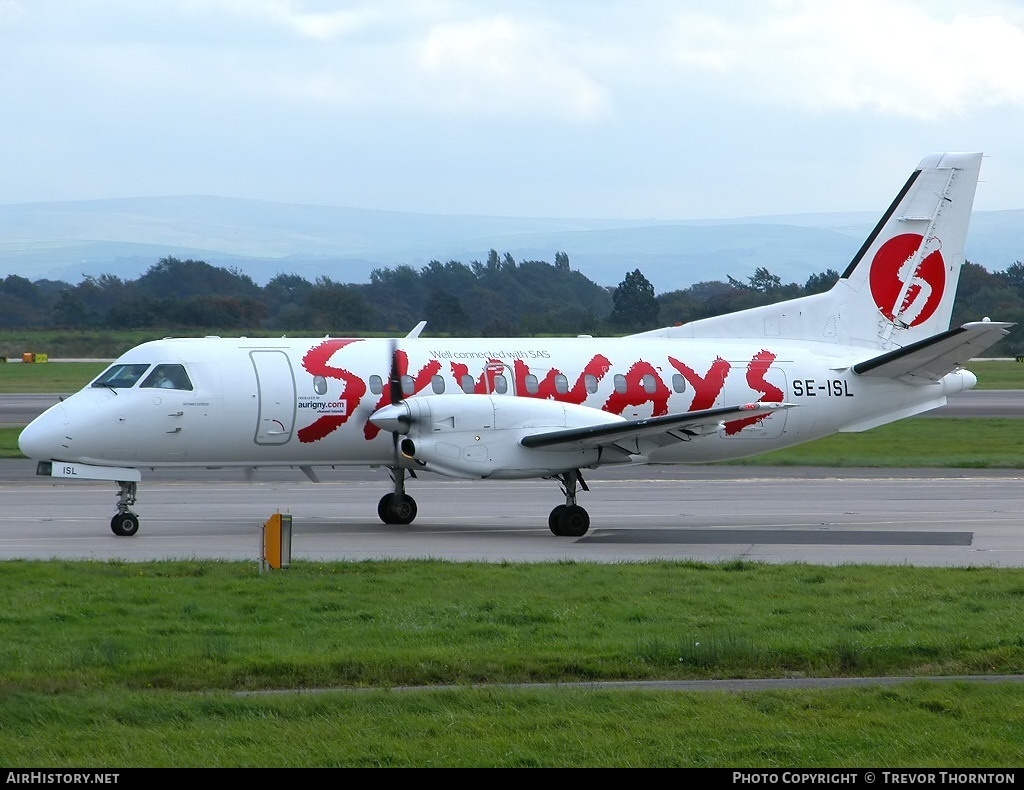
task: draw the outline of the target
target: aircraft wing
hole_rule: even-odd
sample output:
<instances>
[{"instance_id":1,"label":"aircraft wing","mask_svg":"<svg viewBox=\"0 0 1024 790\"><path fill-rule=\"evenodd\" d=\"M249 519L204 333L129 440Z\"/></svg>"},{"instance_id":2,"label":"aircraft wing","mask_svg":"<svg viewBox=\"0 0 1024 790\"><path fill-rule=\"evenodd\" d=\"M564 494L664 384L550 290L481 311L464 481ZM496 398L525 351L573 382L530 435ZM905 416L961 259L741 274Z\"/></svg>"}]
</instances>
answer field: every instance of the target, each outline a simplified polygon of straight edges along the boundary
<instances>
[{"instance_id":1,"label":"aircraft wing","mask_svg":"<svg viewBox=\"0 0 1024 790\"><path fill-rule=\"evenodd\" d=\"M912 383L926 384L939 381L945 375L962 366L1005 336L1013 324L1004 322L981 321L968 323L854 365L852 369L857 375L893 378Z\"/></svg>"},{"instance_id":2,"label":"aircraft wing","mask_svg":"<svg viewBox=\"0 0 1024 790\"><path fill-rule=\"evenodd\" d=\"M641 452L638 442L643 439L655 446L662 446L679 441L685 441L709 431L715 431L723 421L759 415L767 415L775 411L790 408L795 404L772 402L757 402L642 419L557 430L529 435L519 440L523 446L536 449L566 449L572 447L604 447L615 445L627 452L635 454Z\"/></svg>"}]
</instances>

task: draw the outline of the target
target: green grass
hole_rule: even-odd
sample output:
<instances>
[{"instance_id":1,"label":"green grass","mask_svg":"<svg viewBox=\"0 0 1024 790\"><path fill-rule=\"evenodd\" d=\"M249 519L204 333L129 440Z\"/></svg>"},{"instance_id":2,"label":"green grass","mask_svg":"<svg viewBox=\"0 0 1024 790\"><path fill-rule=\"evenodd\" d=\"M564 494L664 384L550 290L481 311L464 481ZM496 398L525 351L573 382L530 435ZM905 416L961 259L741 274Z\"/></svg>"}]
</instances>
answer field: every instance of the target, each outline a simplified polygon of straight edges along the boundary
<instances>
[{"instance_id":1,"label":"green grass","mask_svg":"<svg viewBox=\"0 0 1024 790\"><path fill-rule=\"evenodd\" d=\"M425 560L294 564L289 570L260 575L256 563L182 561L161 563L8 561L0 564L0 626L7 637L0 644L0 688L7 692L76 692L103 689L189 691L294 688L697 678L912 674L1011 673L1024 670L1024 570L857 567L786 567L740 562L715 565L685 561L614 564L563 563L461 563Z\"/></svg>"},{"instance_id":2,"label":"green grass","mask_svg":"<svg viewBox=\"0 0 1024 790\"><path fill-rule=\"evenodd\" d=\"M978 376L978 384L976 389L988 390L997 389L1024 389L1024 364L1013 360L983 360L969 363L966 367Z\"/></svg>"},{"instance_id":3,"label":"green grass","mask_svg":"<svg viewBox=\"0 0 1024 790\"><path fill-rule=\"evenodd\" d=\"M21 360L24 353L45 354L52 358L114 358L140 343L174 334L173 332L161 330L58 330L54 329L38 330L8 330L0 334L0 356L12 360Z\"/></svg>"},{"instance_id":4,"label":"green grass","mask_svg":"<svg viewBox=\"0 0 1024 790\"><path fill-rule=\"evenodd\" d=\"M978 418L920 417L902 420L860 433L839 433L801 445L731 462L736 465L763 466L805 466L894 468L915 467L954 468L1024 468L1024 455L1021 451L1021 442L1024 437L1024 421L1012 418Z\"/></svg>"},{"instance_id":5,"label":"green grass","mask_svg":"<svg viewBox=\"0 0 1024 790\"><path fill-rule=\"evenodd\" d=\"M851 766L1010 766L1019 764L1024 685L962 682L859 689L728 693L508 687L514 683L723 677L856 676L1016 673L1024 670L1023 570L784 566L738 562L716 565L689 562L493 564L441 562L294 563L289 570L260 575L254 564L210 562L125 563L14 561L0 564L0 765L15 766ZM251 694L259 689L336 689L325 693ZM409 691L387 689L419 684L449 687Z\"/></svg>"},{"instance_id":6,"label":"green grass","mask_svg":"<svg viewBox=\"0 0 1024 790\"><path fill-rule=\"evenodd\" d=\"M0 364L0 394L33 393L51 393L70 394L82 388L106 368L109 363L99 362L53 362L28 364L10 363Z\"/></svg>"},{"instance_id":7,"label":"green grass","mask_svg":"<svg viewBox=\"0 0 1024 790\"><path fill-rule=\"evenodd\" d=\"M24 458L19 449L17 443L18 436L22 428L0 428L0 458Z\"/></svg>"},{"instance_id":8,"label":"green grass","mask_svg":"<svg viewBox=\"0 0 1024 790\"><path fill-rule=\"evenodd\" d=\"M2 700L0 759L6 769L37 767L143 768L178 767L393 767L770 768L1003 769L1020 765L1023 694L1018 684L911 684L893 688L742 693L570 690L456 690L275 695L241 698L223 693L192 695L167 692L87 692L59 696L13 695Z\"/></svg>"}]
</instances>

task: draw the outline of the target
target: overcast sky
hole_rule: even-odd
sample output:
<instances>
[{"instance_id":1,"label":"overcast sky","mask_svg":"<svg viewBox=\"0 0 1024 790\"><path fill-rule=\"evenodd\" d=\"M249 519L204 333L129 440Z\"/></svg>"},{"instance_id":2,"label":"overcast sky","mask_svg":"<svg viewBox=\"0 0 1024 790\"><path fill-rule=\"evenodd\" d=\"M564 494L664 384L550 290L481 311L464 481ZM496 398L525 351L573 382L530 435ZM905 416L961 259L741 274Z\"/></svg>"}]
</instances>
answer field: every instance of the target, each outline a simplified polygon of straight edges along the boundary
<instances>
[{"instance_id":1,"label":"overcast sky","mask_svg":"<svg viewBox=\"0 0 1024 790\"><path fill-rule=\"evenodd\" d=\"M683 219L805 212L883 210L924 154L944 150L986 152L976 209L1024 209L1024 1L1007 0L733 0L728 3L679 0L149 0L0 0L0 203L201 194L313 204L446 214Z\"/></svg>"}]
</instances>

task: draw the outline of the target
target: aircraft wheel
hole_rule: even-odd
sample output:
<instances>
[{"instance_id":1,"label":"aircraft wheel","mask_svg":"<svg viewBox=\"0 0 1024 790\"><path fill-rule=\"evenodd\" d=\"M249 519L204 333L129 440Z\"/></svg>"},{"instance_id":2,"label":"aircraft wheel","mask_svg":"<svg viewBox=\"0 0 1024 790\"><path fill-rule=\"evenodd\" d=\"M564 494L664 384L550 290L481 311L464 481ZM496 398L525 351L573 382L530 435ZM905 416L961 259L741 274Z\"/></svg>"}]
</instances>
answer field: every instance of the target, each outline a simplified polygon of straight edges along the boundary
<instances>
[{"instance_id":1,"label":"aircraft wheel","mask_svg":"<svg viewBox=\"0 0 1024 790\"><path fill-rule=\"evenodd\" d=\"M134 513L128 512L115 514L110 525L113 533L118 536L132 536L137 533L139 526L139 519Z\"/></svg>"},{"instance_id":2,"label":"aircraft wheel","mask_svg":"<svg viewBox=\"0 0 1024 790\"><path fill-rule=\"evenodd\" d=\"M413 522L417 514L417 506L415 500L408 495L404 495L399 499L396 495L395 499L400 501L393 501L390 507L391 513L395 524L409 524Z\"/></svg>"},{"instance_id":3,"label":"aircraft wheel","mask_svg":"<svg viewBox=\"0 0 1024 790\"><path fill-rule=\"evenodd\" d=\"M580 537L586 534L590 525L589 513L582 507L577 505L562 506L563 509L556 508L550 517L555 523L556 530L552 529L555 535L573 537Z\"/></svg>"},{"instance_id":4,"label":"aircraft wheel","mask_svg":"<svg viewBox=\"0 0 1024 790\"><path fill-rule=\"evenodd\" d=\"M548 525L551 532L556 535L560 535L558 523L558 518L561 513L567 506L563 504L564 505L559 505L554 508L549 515L548 521Z\"/></svg>"},{"instance_id":5,"label":"aircraft wheel","mask_svg":"<svg viewBox=\"0 0 1024 790\"><path fill-rule=\"evenodd\" d=\"M415 500L407 495L398 496L392 492L381 498L378 504L378 515L385 524L409 524L413 522L417 514L417 506Z\"/></svg>"},{"instance_id":6,"label":"aircraft wheel","mask_svg":"<svg viewBox=\"0 0 1024 790\"><path fill-rule=\"evenodd\" d=\"M382 522L386 524L395 523L392 519L390 508L390 504L393 498L394 494L385 494L380 500L377 507L378 516Z\"/></svg>"}]
</instances>

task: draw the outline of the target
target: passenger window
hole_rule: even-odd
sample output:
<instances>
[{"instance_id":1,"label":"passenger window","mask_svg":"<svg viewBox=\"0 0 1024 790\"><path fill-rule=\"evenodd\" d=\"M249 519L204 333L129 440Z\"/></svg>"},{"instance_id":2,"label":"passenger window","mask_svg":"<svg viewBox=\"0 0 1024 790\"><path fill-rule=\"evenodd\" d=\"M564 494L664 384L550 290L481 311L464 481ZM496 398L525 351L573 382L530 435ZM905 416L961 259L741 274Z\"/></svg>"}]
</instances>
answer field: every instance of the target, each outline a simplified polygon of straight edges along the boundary
<instances>
[{"instance_id":1,"label":"passenger window","mask_svg":"<svg viewBox=\"0 0 1024 790\"><path fill-rule=\"evenodd\" d=\"M625 376L622 374L615 374L614 379L614 388L617 393L624 394L627 390L627 382Z\"/></svg>"},{"instance_id":2,"label":"passenger window","mask_svg":"<svg viewBox=\"0 0 1024 790\"><path fill-rule=\"evenodd\" d=\"M91 387L130 388L135 384L150 366L146 364L126 364L114 365L106 371L92 383Z\"/></svg>"},{"instance_id":3,"label":"passenger window","mask_svg":"<svg viewBox=\"0 0 1024 790\"><path fill-rule=\"evenodd\" d=\"M474 392L475 385L473 377L468 374L462 376L461 381L461 387L464 393L471 394Z\"/></svg>"},{"instance_id":4,"label":"passenger window","mask_svg":"<svg viewBox=\"0 0 1024 790\"><path fill-rule=\"evenodd\" d=\"M505 394L508 388L506 379L504 375L498 375L494 377L494 392L498 394Z\"/></svg>"},{"instance_id":5,"label":"passenger window","mask_svg":"<svg viewBox=\"0 0 1024 790\"><path fill-rule=\"evenodd\" d=\"M527 393L533 395L539 393L539 385L537 377L535 374L527 374L524 380L525 388Z\"/></svg>"},{"instance_id":6,"label":"passenger window","mask_svg":"<svg viewBox=\"0 0 1024 790\"><path fill-rule=\"evenodd\" d=\"M383 391L383 381L381 376L375 374L370 376L368 382L371 393L375 395L380 395Z\"/></svg>"},{"instance_id":7,"label":"passenger window","mask_svg":"<svg viewBox=\"0 0 1024 790\"><path fill-rule=\"evenodd\" d=\"M677 373L672 376L673 390L677 393L682 393L686 391L686 380L681 374Z\"/></svg>"},{"instance_id":8,"label":"passenger window","mask_svg":"<svg viewBox=\"0 0 1024 790\"><path fill-rule=\"evenodd\" d=\"M557 374L554 378L555 389L557 393L564 394L568 392L568 386L567 377L563 374Z\"/></svg>"},{"instance_id":9,"label":"passenger window","mask_svg":"<svg viewBox=\"0 0 1024 790\"><path fill-rule=\"evenodd\" d=\"M588 393L593 394L598 391L598 381L596 375L587 373L584 378L586 390Z\"/></svg>"},{"instance_id":10,"label":"passenger window","mask_svg":"<svg viewBox=\"0 0 1024 790\"><path fill-rule=\"evenodd\" d=\"M657 385L656 378L653 374L644 374L642 377L642 384L646 393L651 394L655 393Z\"/></svg>"},{"instance_id":11,"label":"passenger window","mask_svg":"<svg viewBox=\"0 0 1024 790\"><path fill-rule=\"evenodd\" d=\"M434 394L443 394L445 391L445 382L443 377L439 375L433 375L431 381L431 386Z\"/></svg>"},{"instance_id":12,"label":"passenger window","mask_svg":"<svg viewBox=\"0 0 1024 790\"><path fill-rule=\"evenodd\" d=\"M316 375L313 380L313 387L316 394L321 396L326 394L328 388L326 378L321 375Z\"/></svg>"},{"instance_id":13,"label":"passenger window","mask_svg":"<svg viewBox=\"0 0 1024 790\"><path fill-rule=\"evenodd\" d=\"M156 366L141 384L141 388L160 388L191 391L193 386L183 366L179 364L161 364Z\"/></svg>"},{"instance_id":14,"label":"passenger window","mask_svg":"<svg viewBox=\"0 0 1024 790\"><path fill-rule=\"evenodd\" d=\"M415 393L415 383L413 377L409 375L404 375L400 377L401 386L403 395L407 396Z\"/></svg>"}]
</instances>

